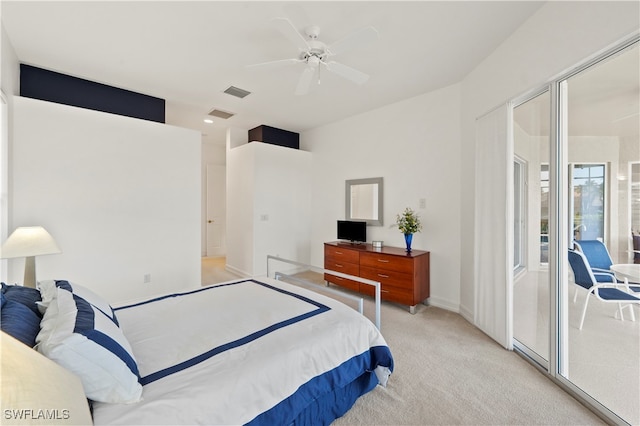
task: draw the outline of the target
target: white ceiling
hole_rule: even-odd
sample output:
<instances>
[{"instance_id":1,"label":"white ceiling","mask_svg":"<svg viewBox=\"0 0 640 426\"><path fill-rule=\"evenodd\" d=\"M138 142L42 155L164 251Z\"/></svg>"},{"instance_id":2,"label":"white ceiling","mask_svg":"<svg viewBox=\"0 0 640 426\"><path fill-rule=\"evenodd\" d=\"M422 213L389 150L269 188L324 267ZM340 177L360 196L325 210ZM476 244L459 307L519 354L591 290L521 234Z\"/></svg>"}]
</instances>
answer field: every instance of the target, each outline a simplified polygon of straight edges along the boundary
<instances>
[{"instance_id":1,"label":"white ceiling","mask_svg":"<svg viewBox=\"0 0 640 426\"><path fill-rule=\"evenodd\" d=\"M587 68L567 79L567 96L568 108L567 123L569 136L600 136L637 137L640 133L640 47L636 43L614 55ZM530 135L550 136L550 97L549 92L517 107L514 114L515 121Z\"/></svg>"},{"instance_id":2,"label":"white ceiling","mask_svg":"<svg viewBox=\"0 0 640 426\"><path fill-rule=\"evenodd\" d=\"M183 1L106 1L37 2L1 0L1 16L8 35L20 62L167 99L167 123L200 130L208 142L223 141L225 127L252 128L262 124L299 132L459 82L521 24L541 6L544 2L506 1L408 1L303 2ZM276 17L288 17L301 32L310 24L321 26L320 40L330 44L361 28L371 25L378 29L379 39L360 48L334 56L335 60L369 74L370 78L362 87L329 72L322 73L321 85L314 84L310 93L304 96L293 95L302 64L274 70L246 69L247 65L273 60L295 57L299 50L276 29L271 20ZM203 118L213 107L237 114L228 120L214 118L214 124L204 125ZM222 92L231 85L253 92L243 100Z\"/></svg>"}]
</instances>

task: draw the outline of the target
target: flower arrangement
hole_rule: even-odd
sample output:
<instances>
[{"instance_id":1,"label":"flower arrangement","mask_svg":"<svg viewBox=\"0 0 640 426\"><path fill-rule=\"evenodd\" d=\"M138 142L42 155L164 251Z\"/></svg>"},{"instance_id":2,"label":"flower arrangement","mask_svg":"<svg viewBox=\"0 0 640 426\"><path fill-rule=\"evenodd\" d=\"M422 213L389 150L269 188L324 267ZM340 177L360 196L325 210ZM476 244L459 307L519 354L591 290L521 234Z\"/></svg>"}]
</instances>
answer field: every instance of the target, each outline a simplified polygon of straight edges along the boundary
<instances>
[{"instance_id":1,"label":"flower arrangement","mask_svg":"<svg viewBox=\"0 0 640 426\"><path fill-rule=\"evenodd\" d=\"M403 234L408 235L421 231L422 225L418 216L417 213L410 208L406 207L403 213L397 215L397 219L396 223L399 229Z\"/></svg>"}]
</instances>

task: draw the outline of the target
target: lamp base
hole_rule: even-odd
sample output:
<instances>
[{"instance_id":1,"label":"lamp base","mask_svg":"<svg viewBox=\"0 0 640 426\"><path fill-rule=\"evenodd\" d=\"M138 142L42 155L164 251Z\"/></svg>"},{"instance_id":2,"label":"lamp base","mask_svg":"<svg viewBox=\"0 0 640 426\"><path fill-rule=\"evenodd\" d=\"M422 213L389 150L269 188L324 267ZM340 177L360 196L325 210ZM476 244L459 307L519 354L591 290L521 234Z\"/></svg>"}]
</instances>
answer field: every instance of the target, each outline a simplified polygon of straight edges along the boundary
<instances>
[{"instance_id":1,"label":"lamp base","mask_svg":"<svg viewBox=\"0 0 640 426\"><path fill-rule=\"evenodd\" d=\"M35 256L29 256L25 258L25 272L23 286L27 287L36 288L35 269Z\"/></svg>"}]
</instances>

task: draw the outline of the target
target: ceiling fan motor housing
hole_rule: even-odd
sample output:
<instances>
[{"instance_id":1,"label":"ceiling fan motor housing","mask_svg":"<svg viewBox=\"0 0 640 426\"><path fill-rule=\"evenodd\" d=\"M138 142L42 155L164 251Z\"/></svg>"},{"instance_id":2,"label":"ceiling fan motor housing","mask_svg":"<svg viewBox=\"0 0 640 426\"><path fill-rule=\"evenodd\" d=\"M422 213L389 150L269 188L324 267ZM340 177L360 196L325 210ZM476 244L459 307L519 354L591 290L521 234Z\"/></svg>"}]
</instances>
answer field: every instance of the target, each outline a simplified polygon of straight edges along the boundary
<instances>
[{"instance_id":1,"label":"ceiling fan motor housing","mask_svg":"<svg viewBox=\"0 0 640 426\"><path fill-rule=\"evenodd\" d=\"M306 51L301 53L300 58L302 60L307 61L308 64L316 66L320 63L325 61L328 55L327 49L325 44L316 40L312 40L308 42L309 49Z\"/></svg>"},{"instance_id":2,"label":"ceiling fan motor housing","mask_svg":"<svg viewBox=\"0 0 640 426\"><path fill-rule=\"evenodd\" d=\"M316 25L312 25L305 28L305 34L306 34L308 38L313 40L317 39L320 33L320 27Z\"/></svg>"}]
</instances>

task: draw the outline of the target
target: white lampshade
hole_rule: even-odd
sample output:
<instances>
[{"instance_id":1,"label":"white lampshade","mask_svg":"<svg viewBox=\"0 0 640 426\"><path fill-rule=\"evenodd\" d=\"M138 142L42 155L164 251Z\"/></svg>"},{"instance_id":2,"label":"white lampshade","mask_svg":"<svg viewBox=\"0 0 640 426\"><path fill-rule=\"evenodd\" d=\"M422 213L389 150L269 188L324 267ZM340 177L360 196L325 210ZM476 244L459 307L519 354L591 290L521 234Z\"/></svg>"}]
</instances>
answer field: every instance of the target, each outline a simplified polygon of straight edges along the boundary
<instances>
[{"instance_id":1,"label":"white lampshade","mask_svg":"<svg viewBox=\"0 0 640 426\"><path fill-rule=\"evenodd\" d=\"M60 249L50 234L42 226L34 226L30 227L18 227L9 237L0 249L0 258L13 258L35 256L41 255L61 253Z\"/></svg>"},{"instance_id":2,"label":"white lampshade","mask_svg":"<svg viewBox=\"0 0 640 426\"><path fill-rule=\"evenodd\" d=\"M42 226L33 226L31 227L18 227L9 237L0 249L0 258L4 259L11 258L25 257L25 277L22 285L35 288L36 283L35 256L60 253L62 252L50 234Z\"/></svg>"}]
</instances>

